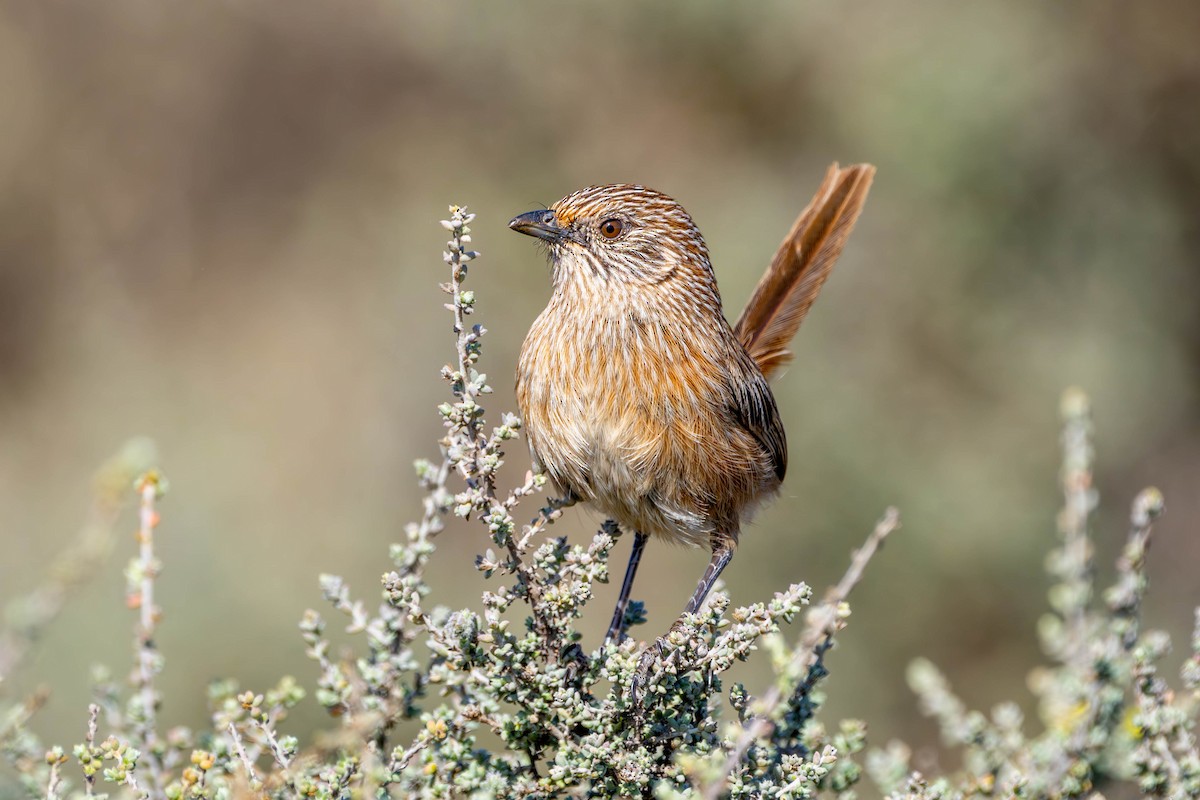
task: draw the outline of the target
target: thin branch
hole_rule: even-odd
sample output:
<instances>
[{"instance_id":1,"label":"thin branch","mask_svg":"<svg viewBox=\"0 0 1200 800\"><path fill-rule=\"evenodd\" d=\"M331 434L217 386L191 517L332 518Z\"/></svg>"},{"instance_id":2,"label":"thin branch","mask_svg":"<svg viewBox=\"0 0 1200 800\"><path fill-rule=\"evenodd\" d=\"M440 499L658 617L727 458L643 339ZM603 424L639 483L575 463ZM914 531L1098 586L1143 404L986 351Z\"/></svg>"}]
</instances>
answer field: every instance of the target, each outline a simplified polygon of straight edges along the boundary
<instances>
[{"instance_id":1,"label":"thin branch","mask_svg":"<svg viewBox=\"0 0 1200 800\"><path fill-rule=\"evenodd\" d=\"M397 757L393 758L389 763L388 767L390 774L394 775L404 770L416 755L423 751L429 744L428 740L423 737L418 737L412 744Z\"/></svg>"},{"instance_id":2,"label":"thin branch","mask_svg":"<svg viewBox=\"0 0 1200 800\"><path fill-rule=\"evenodd\" d=\"M252 718L252 722L259 730L267 741L273 756L276 762L286 773L290 768L292 761L287 755L283 749L269 724L256 718Z\"/></svg>"},{"instance_id":3,"label":"thin branch","mask_svg":"<svg viewBox=\"0 0 1200 800\"><path fill-rule=\"evenodd\" d=\"M135 680L141 711L141 719L137 722L141 748L153 783L154 796L163 797L165 788L165 778L161 755L158 751L158 737L156 723L158 696L155 686L155 677L161 669L161 660L156 647L155 634L160 612L154 602L155 580L162 568L154 553L154 531L159 523L159 515L154 505L165 489L161 476L150 470L139 479L136 487L140 498L138 539L140 555L129 567L130 606L139 609L139 619L135 634L136 667Z\"/></svg>"},{"instance_id":4,"label":"thin branch","mask_svg":"<svg viewBox=\"0 0 1200 800\"><path fill-rule=\"evenodd\" d=\"M252 789L262 784L251 760L246 754L241 737L236 728L235 724L231 721L228 725L228 731L231 737L234 748L239 760L246 772L248 780Z\"/></svg>"},{"instance_id":5,"label":"thin branch","mask_svg":"<svg viewBox=\"0 0 1200 800\"><path fill-rule=\"evenodd\" d=\"M1092 472L1094 453L1091 442L1092 430L1090 406L1087 396L1079 389L1065 391L1061 403L1061 412L1064 422L1062 437L1062 467L1061 480L1064 502L1059 518L1059 530L1063 540L1056 571L1061 582L1055 595L1057 609L1062 615L1066 627L1067 641L1066 657L1076 668L1085 669L1090 658L1088 651L1088 611L1093 589L1093 549L1088 527L1089 517L1096 503Z\"/></svg>"},{"instance_id":6,"label":"thin branch","mask_svg":"<svg viewBox=\"0 0 1200 800\"><path fill-rule=\"evenodd\" d=\"M573 506L576 501L573 497L550 498L545 507L539 510L537 517L524 527L521 538L517 544L518 549L523 552L527 549L531 539L562 516L563 509ZM505 505L510 508L516 505L521 497L532 492L526 488L532 486L532 475L528 475L525 486L514 489Z\"/></svg>"},{"instance_id":7,"label":"thin branch","mask_svg":"<svg viewBox=\"0 0 1200 800\"><path fill-rule=\"evenodd\" d=\"M529 476L526 487L519 487L504 501L499 500L495 482L494 466L485 462L498 455L502 438L497 435L485 439L480 430L480 408L477 398L488 390L483 378L473 369L478 357L481 337L486 331L479 325L468 328L465 318L474 311L474 292L463 291L462 284L468 273L468 263L479 255L465 246L471 242L469 223L476 217L463 207L450 206L451 219L442 221L442 226L452 234L443 258L450 267L451 280L440 288L453 299L445 305L453 314L456 338L457 370L444 373L451 379L454 394L461 399L450 419L453 439L456 424L463 452L456 460L457 468L474 494L471 503L491 517L500 516L511 519L510 511L520 497L531 492L535 485L533 476ZM544 641L550 642L552 629L541 610L542 589L531 567L525 563L523 546L530 538L524 535L519 543L513 535L507 534L497 538L497 544L505 548L509 557L509 569L516 574L528 601L536 630Z\"/></svg>"},{"instance_id":8,"label":"thin branch","mask_svg":"<svg viewBox=\"0 0 1200 800\"><path fill-rule=\"evenodd\" d=\"M95 740L98 728L98 718L100 711L100 706L94 703L90 703L88 708L89 716L85 741L86 745L86 749L88 753L94 752L95 746ZM90 773L85 771L85 796L90 799L94 796L95 778L94 772Z\"/></svg>"},{"instance_id":9,"label":"thin branch","mask_svg":"<svg viewBox=\"0 0 1200 800\"><path fill-rule=\"evenodd\" d=\"M88 517L73 543L58 555L41 584L30 592L7 603L1 616L7 623L0 633L0 683L11 676L24 660L32 644L61 611L72 591L102 572L101 567L112 551L115 538L114 528L122 510L126 507L129 485L153 457L154 445L145 439L133 439L101 466L94 477L92 499Z\"/></svg>"},{"instance_id":10,"label":"thin branch","mask_svg":"<svg viewBox=\"0 0 1200 800\"><path fill-rule=\"evenodd\" d=\"M767 692L758 704L758 714L743 726L743 731L727 757L718 779L704 787L701 796L706 800L716 800L754 742L770 733L776 724L779 712L786 700L791 697L798 681L795 676L805 673L818 660L821 646L844 625L845 610L843 606L852 589L860 581L865 568L885 538L899 527L899 514L895 508L888 508L861 548L854 553L849 567L839 582L830 589L822 603L811 611L807 617L805 630L782 673L783 678Z\"/></svg>"},{"instance_id":11,"label":"thin branch","mask_svg":"<svg viewBox=\"0 0 1200 800\"><path fill-rule=\"evenodd\" d=\"M46 794L46 800L58 800L60 790L62 782L59 771L59 767L66 761L66 756L62 754L61 747L46 755L49 762L49 775Z\"/></svg>"},{"instance_id":12,"label":"thin branch","mask_svg":"<svg viewBox=\"0 0 1200 800\"><path fill-rule=\"evenodd\" d=\"M1119 634L1122 646L1127 651L1131 651L1136 644L1140 631L1140 613L1148 583L1146 572L1146 559L1154 521L1164 510L1164 498L1159 490L1151 487L1140 492L1132 505L1130 519L1130 531L1124 548L1117 562L1117 581L1105 595L1112 617L1115 632Z\"/></svg>"}]
</instances>

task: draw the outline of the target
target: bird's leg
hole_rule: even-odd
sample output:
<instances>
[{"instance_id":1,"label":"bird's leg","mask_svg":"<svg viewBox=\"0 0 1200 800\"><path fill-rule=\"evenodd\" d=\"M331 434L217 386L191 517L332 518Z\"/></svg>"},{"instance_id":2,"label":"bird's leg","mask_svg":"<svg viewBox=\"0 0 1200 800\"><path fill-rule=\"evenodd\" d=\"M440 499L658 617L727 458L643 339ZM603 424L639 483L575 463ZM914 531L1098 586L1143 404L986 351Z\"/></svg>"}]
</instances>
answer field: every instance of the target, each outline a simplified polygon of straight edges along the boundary
<instances>
[{"instance_id":1,"label":"bird's leg","mask_svg":"<svg viewBox=\"0 0 1200 800\"><path fill-rule=\"evenodd\" d=\"M624 634L624 626L625 615L636 574L648 536L640 531L635 531L632 549L615 609L605 639L606 643L613 641L619 644Z\"/></svg>"},{"instance_id":2,"label":"bird's leg","mask_svg":"<svg viewBox=\"0 0 1200 800\"><path fill-rule=\"evenodd\" d=\"M702 607L713 586L733 556L733 548L727 543L715 544L710 562L698 584L695 591L684 609L683 614L694 614Z\"/></svg>"},{"instance_id":3,"label":"bird's leg","mask_svg":"<svg viewBox=\"0 0 1200 800\"><path fill-rule=\"evenodd\" d=\"M696 613L703 605L714 584L733 557L733 547L729 541L716 541L710 562L699 582L696 589L679 617L668 632L676 630L681 624L684 616ZM654 661L661 655L666 636L658 639L641 654L632 685L632 695L635 703L640 703L641 690L645 684Z\"/></svg>"}]
</instances>

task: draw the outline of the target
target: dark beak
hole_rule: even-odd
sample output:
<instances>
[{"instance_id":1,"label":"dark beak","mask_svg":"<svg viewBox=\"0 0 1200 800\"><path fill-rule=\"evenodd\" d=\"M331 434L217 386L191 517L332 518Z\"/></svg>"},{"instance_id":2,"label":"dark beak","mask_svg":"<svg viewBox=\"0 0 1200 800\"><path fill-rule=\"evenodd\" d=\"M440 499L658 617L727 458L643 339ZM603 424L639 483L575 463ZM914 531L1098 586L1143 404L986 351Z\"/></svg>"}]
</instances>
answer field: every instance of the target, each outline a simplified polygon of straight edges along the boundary
<instances>
[{"instance_id":1,"label":"dark beak","mask_svg":"<svg viewBox=\"0 0 1200 800\"><path fill-rule=\"evenodd\" d=\"M536 210L519 215L510 221L509 226L512 230L553 243L559 243L573 238L568 230L559 225L555 213L550 210Z\"/></svg>"}]
</instances>

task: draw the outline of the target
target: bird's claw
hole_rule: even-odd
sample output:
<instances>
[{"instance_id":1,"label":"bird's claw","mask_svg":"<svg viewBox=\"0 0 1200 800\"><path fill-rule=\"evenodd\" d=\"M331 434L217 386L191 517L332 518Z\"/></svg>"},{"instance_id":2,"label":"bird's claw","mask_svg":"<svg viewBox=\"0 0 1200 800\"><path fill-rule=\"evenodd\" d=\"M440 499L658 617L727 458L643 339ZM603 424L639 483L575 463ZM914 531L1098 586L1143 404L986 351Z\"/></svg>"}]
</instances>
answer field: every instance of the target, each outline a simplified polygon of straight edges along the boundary
<instances>
[{"instance_id":1,"label":"bird's claw","mask_svg":"<svg viewBox=\"0 0 1200 800\"><path fill-rule=\"evenodd\" d=\"M640 655L631 686L631 696L635 705L640 706L644 696L644 690L648 683L651 671L656 662L660 659L664 651L665 637L659 637L656 641L649 645Z\"/></svg>"}]
</instances>

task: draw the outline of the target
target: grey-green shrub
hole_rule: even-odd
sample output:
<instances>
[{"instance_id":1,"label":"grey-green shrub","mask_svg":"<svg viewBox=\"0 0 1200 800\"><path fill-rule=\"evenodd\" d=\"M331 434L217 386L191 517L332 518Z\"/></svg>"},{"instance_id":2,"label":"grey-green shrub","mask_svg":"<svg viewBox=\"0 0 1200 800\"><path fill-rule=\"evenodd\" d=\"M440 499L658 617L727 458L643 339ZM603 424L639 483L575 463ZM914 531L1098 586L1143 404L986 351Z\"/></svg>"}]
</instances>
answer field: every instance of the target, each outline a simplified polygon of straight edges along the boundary
<instances>
[{"instance_id":1,"label":"grey-green shrub","mask_svg":"<svg viewBox=\"0 0 1200 800\"><path fill-rule=\"evenodd\" d=\"M165 664L153 646L156 506L166 483L153 470L138 477L140 551L127 570L132 605L138 609L133 687L123 689L98 670L84 740L69 748L43 746L27 727L40 698L4 699L0 741L14 773L3 794L55 798L113 793L147 798L308 797L498 797L802 798L820 794L854 798L863 775L856 758L866 747L866 725L855 720L826 725L820 717L825 656L850 613L845 599L898 516L888 509L842 579L818 604L803 582L759 603L733 609L722 592L665 638L641 701L632 701L630 687L642 645L634 639L588 648L575 627L597 583L609 580L608 560L621 531L608 522L583 546L546 534L566 505L548 498L535 513L520 508L545 488L544 477L530 474L507 494L497 488L506 446L520 436L520 419L506 413L490 428L480 401L491 391L479 365L485 329L468 323L478 299L464 286L477 253L469 249L471 213L451 206L444 289L454 324L454 360L441 371L452 397L438 409L446 428L437 459L416 461L417 478L425 494L421 513L391 550L380 597L364 602L338 576L321 576L320 587L331 613L357 643L353 658L336 656L325 634L329 622L318 611L306 611L299 628L319 677L308 692L291 676L261 694L221 681L210 687L211 725L206 730L158 729L155 678ZM1088 520L1094 506L1087 401L1075 391L1065 397L1062 539L1049 564L1057 582L1040 633L1053 666L1040 670L1036 685L1044 728L1029 734L1016 704L1002 704L989 717L963 708L932 664L917 661L908 674L924 710L938 719L948 744L964 748L963 768L955 774L922 776L910 770L908 747L895 742L867 757L868 771L881 791L894 798L1082 797L1126 781L1149 796L1200 797L1200 761L1193 732L1200 679L1200 621L1178 693L1167 688L1156 667L1167 646L1165 635L1140 628L1146 547L1163 498L1149 489L1133 504L1132 529L1115 585L1095 603ZM38 630L51 622L72 586L102 559L117 506L115 495L147 461L144 444L106 466L98 483L97 519L82 539L92 544L66 555L42 590L12 602L0 647L0 678L19 667ZM449 516L478 520L492 540L475 561L492 585L474 609L428 606L427 567ZM306 744L284 733L288 712L309 694L332 715L330 729ZM776 677L767 688L724 683L729 667L757 650L770 660ZM779 630L803 613L805 625L792 643ZM642 622L642 608L633 603L628 622Z\"/></svg>"}]
</instances>

